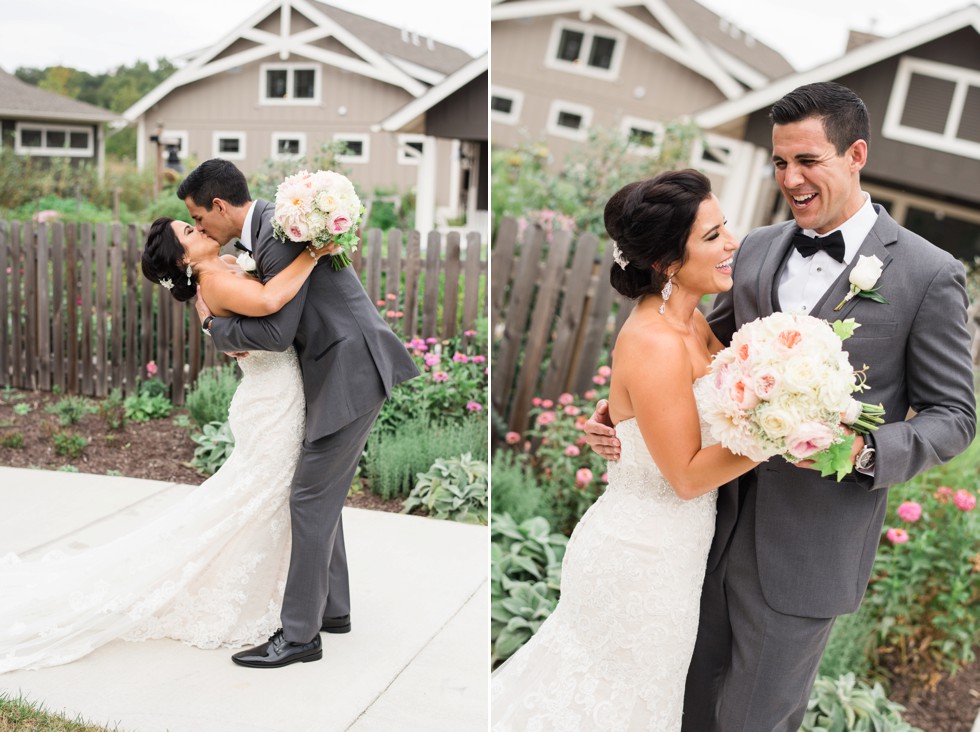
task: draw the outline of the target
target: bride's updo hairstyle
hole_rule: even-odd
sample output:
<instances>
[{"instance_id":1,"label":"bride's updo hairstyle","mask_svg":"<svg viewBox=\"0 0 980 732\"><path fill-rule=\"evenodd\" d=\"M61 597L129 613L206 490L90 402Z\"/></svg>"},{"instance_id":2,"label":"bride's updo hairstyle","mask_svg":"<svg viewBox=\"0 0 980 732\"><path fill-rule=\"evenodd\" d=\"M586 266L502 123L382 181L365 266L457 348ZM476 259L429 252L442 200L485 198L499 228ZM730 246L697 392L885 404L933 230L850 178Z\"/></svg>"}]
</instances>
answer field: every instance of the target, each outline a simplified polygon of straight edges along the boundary
<instances>
[{"instance_id":1,"label":"bride's updo hairstyle","mask_svg":"<svg viewBox=\"0 0 980 732\"><path fill-rule=\"evenodd\" d=\"M174 298L181 302L189 300L196 295L196 278L189 285L185 265L180 264L185 256L185 250L173 230L172 224L175 219L164 217L157 219L151 224L141 258L141 267L143 274L149 281L166 287Z\"/></svg>"},{"instance_id":2,"label":"bride's updo hairstyle","mask_svg":"<svg viewBox=\"0 0 980 732\"><path fill-rule=\"evenodd\" d=\"M607 232L621 252L619 259L627 262L625 267L615 260L610 269L610 283L617 292L630 299L637 299L648 294L659 294L667 280L666 273L671 266L686 261L686 243L702 202L711 196L710 182L702 173L692 169L663 172L653 178L628 184L611 197L604 210L604 221Z\"/></svg>"}]
</instances>

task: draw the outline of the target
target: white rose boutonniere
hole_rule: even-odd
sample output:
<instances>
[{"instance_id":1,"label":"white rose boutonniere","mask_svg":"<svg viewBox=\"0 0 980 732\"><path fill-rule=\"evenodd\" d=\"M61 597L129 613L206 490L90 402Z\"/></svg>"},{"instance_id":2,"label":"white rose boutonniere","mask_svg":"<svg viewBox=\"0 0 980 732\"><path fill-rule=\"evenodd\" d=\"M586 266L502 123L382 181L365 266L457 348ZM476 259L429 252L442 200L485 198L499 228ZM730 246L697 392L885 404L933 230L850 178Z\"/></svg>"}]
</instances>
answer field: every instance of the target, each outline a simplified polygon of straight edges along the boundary
<instances>
[{"instance_id":1,"label":"white rose boutonniere","mask_svg":"<svg viewBox=\"0 0 980 732\"><path fill-rule=\"evenodd\" d=\"M241 252L237 257L237 263L245 273L254 273L256 270L256 264L249 252Z\"/></svg>"},{"instance_id":2,"label":"white rose boutonniere","mask_svg":"<svg viewBox=\"0 0 980 732\"><path fill-rule=\"evenodd\" d=\"M889 304L875 287L880 277L882 270L882 262L875 256L860 256L857 263L849 274L850 290L844 299L833 310L838 311L855 296L866 298L880 303Z\"/></svg>"}]
</instances>

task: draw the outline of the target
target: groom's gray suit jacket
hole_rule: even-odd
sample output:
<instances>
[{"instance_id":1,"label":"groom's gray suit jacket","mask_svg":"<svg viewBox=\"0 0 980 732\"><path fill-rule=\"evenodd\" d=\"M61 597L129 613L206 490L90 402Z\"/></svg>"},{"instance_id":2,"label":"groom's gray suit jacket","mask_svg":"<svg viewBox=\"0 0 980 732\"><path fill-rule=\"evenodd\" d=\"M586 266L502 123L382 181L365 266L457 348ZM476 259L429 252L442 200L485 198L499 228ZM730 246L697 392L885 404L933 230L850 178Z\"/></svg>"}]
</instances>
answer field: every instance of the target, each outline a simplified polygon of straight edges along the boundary
<instances>
[{"instance_id":1,"label":"groom's gray suit jacket","mask_svg":"<svg viewBox=\"0 0 980 732\"><path fill-rule=\"evenodd\" d=\"M261 318L242 317L216 318L212 323L211 332L215 345L222 351L282 351L294 344L300 361L307 406L306 437L310 442L333 433L374 408L390 394L393 386L418 375L418 369L404 345L385 323L369 298L352 266L336 271L325 261L319 264L295 297L277 313ZM262 282L266 282L291 263L304 248L303 244L279 241L273 237L271 218L274 211L273 203L258 199L255 204L251 224L253 254Z\"/></svg>"},{"instance_id":2,"label":"groom's gray suit jacket","mask_svg":"<svg viewBox=\"0 0 980 732\"><path fill-rule=\"evenodd\" d=\"M877 257L884 265L878 285L887 305L856 296L837 313L833 309L849 291L848 274L858 259L857 255L814 308L813 315L831 321L852 317L861 325L843 345L855 370L868 366L868 391L854 396L864 402L884 404L887 423L872 435L878 459L873 478L851 474L841 484L814 471L795 467L780 458L772 458L742 480L756 480L756 546L761 584L767 603L780 613L808 617L830 617L856 610L866 590L886 510L887 487L954 457L968 446L976 431L976 411L967 325L964 268L954 257L900 226L877 204L878 219L857 254ZM708 321L724 345L740 325L778 310L776 290L796 226L792 221L755 230L747 236L736 255L733 290L719 296ZM707 566L712 572L727 545L738 514L738 493L730 487L719 492L717 530ZM917 414L906 420L910 408Z\"/></svg>"}]
</instances>

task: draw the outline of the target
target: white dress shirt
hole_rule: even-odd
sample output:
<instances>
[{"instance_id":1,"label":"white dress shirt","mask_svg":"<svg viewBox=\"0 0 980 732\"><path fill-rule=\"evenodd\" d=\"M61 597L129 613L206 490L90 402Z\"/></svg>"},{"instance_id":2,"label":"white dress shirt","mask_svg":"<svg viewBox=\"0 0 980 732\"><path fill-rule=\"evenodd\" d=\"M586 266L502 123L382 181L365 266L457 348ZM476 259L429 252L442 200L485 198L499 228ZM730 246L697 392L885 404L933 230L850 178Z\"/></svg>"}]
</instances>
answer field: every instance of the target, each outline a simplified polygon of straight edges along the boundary
<instances>
[{"instance_id":1,"label":"white dress shirt","mask_svg":"<svg viewBox=\"0 0 980 732\"><path fill-rule=\"evenodd\" d=\"M844 262L838 262L824 251L819 251L806 259L794 248L781 275L778 287L778 297L781 311L789 313L810 314L821 297L855 257L861 245L876 222L877 214L872 206L869 194L864 192L865 202L857 212L834 231L841 231L845 246ZM818 236L813 230L804 229L802 233L811 237ZM833 232L826 232L823 236Z\"/></svg>"},{"instance_id":2,"label":"white dress shirt","mask_svg":"<svg viewBox=\"0 0 980 732\"><path fill-rule=\"evenodd\" d=\"M251 224L256 202L253 200L246 215L243 225L242 236L241 234L240 240L241 244L251 253L253 252L253 247L251 239Z\"/></svg>"}]
</instances>

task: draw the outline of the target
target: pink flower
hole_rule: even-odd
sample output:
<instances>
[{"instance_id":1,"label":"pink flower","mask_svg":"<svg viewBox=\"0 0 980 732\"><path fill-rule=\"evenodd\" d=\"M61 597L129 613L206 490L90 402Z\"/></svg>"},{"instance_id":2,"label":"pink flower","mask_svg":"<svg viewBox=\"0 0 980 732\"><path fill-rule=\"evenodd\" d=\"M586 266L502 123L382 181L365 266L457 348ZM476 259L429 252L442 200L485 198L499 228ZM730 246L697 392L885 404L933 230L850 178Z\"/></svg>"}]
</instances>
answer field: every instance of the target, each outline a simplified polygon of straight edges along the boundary
<instances>
[{"instance_id":1,"label":"pink flower","mask_svg":"<svg viewBox=\"0 0 980 732\"><path fill-rule=\"evenodd\" d=\"M753 389L758 396L762 399L768 399L775 390L778 383L777 377L775 373L762 371L756 378Z\"/></svg>"},{"instance_id":2,"label":"pink flower","mask_svg":"<svg viewBox=\"0 0 980 732\"><path fill-rule=\"evenodd\" d=\"M591 482L595 478L591 470L587 468L581 468L576 473L576 484L580 486L584 486Z\"/></svg>"},{"instance_id":3,"label":"pink flower","mask_svg":"<svg viewBox=\"0 0 980 732\"><path fill-rule=\"evenodd\" d=\"M453 361L459 363L468 363L469 359L466 355L459 352L455 352L452 358Z\"/></svg>"},{"instance_id":4,"label":"pink flower","mask_svg":"<svg viewBox=\"0 0 980 732\"><path fill-rule=\"evenodd\" d=\"M922 511L921 505L912 501L905 501L898 507L897 512L898 517L907 522L912 523L916 522L921 517Z\"/></svg>"},{"instance_id":5,"label":"pink flower","mask_svg":"<svg viewBox=\"0 0 980 732\"><path fill-rule=\"evenodd\" d=\"M379 300L375 302L378 307L381 307L385 305L385 301L383 300Z\"/></svg>"},{"instance_id":6,"label":"pink flower","mask_svg":"<svg viewBox=\"0 0 980 732\"><path fill-rule=\"evenodd\" d=\"M597 394L596 389L591 389L582 394L585 399L590 401L596 398Z\"/></svg>"},{"instance_id":7,"label":"pink flower","mask_svg":"<svg viewBox=\"0 0 980 732\"><path fill-rule=\"evenodd\" d=\"M904 529L896 528L890 528L886 533L886 538L894 544L905 544L909 539L909 535Z\"/></svg>"},{"instance_id":8,"label":"pink flower","mask_svg":"<svg viewBox=\"0 0 980 732\"><path fill-rule=\"evenodd\" d=\"M386 294L386 299L390 300L394 300L398 298L397 297L394 293L390 293Z\"/></svg>"},{"instance_id":9,"label":"pink flower","mask_svg":"<svg viewBox=\"0 0 980 732\"><path fill-rule=\"evenodd\" d=\"M542 399L538 397L534 397L531 401L532 401L532 405L537 407L542 405Z\"/></svg>"},{"instance_id":10,"label":"pink flower","mask_svg":"<svg viewBox=\"0 0 980 732\"><path fill-rule=\"evenodd\" d=\"M473 330L468 330L464 331L463 335L467 337L472 337L477 335L477 331Z\"/></svg>"},{"instance_id":11,"label":"pink flower","mask_svg":"<svg viewBox=\"0 0 980 732\"><path fill-rule=\"evenodd\" d=\"M392 318L396 316L396 311L392 310L387 310L386 312L386 316L390 318Z\"/></svg>"},{"instance_id":12,"label":"pink flower","mask_svg":"<svg viewBox=\"0 0 980 732\"><path fill-rule=\"evenodd\" d=\"M483 408L481 404L475 401L469 401L466 405L466 410L473 412L477 412L482 411Z\"/></svg>"},{"instance_id":13,"label":"pink flower","mask_svg":"<svg viewBox=\"0 0 980 732\"><path fill-rule=\"evenodd\" d=\"M834 439L834 434L831 429L824 425L814 422L805 422L794 429L787 439L787 450L793 456L800 459L808 458L830 446Z\"/></svg>"},{"instance_id":14,"label":"pink flower","mask_svg":"<svg viewBox=\"0 0 980 732\"><path fill-rule=\"evenodd\" d=\"M751 387L745 383L744 379L737 379L732 385L730 389L730 395L732 399L739 408L744 411L748 411L754 408L759 402L759 397Z\"/></svg>"},{"instance_id":15,"label":"pink flower","mask_svg":"<svg viewBox=\"0 0 980 732\"><path fill-rule=\"evenodd\" d=\"M426 353L424 357L424 362L427 367L431 367L437 365L440 360L438 355L434 353Z\"/></svg>"},{"instance_id":16,"label":"pink flower","mask_svg":"<svg viewBox=\"0 0 980 732\"><path fill-rule=\"evenodd\" d=\"M402 311L396 311L394 315L397 319L398 318L404 317L404 312Z\"/></svg>"},{"instance_id":17,"label":"pink flower","mask_svg":"<svg viewBox=\"0 0 980 732\"><path fill-rule=\"evenodd\" d=\"M572 405L568 405L563 410L566 415L571 416L578 416L581 411L579 407Z\"/></svg>"},{"instance_id":18,"label":"pink flower","mask_svg":"<svg viewBox=\"0 0 980 732\"><path fill-rule=\"evenodd\" d=\"M438 343L438 339L434 337L429 337L425 339L425 342L430 345Z\"/></svg>"},{"instance_id":19,"label":"pink flower","mask_svg":"<svg viewBox=\"0 0 980 732\"><path fill-rule=\"evenodd\" d=\"M483 363L487 360L485 356L481 355L477 355L472 357L470 359L472 363Z\"/></svg>"},{"instance_id":20,"label":"pink flower","mask_svg":"<svg viewBox=\"0 0 980 732\"><path fill-rule=\"evenodd\" d=\"M338 215L329 222L329 226L334 233L343 233L350 229L352 221L347 217L342 215Z\"/></svg>"},{"instance_id":21,"label":"pink flower","mask_svg":"<svg viewBox=\"0 0 980 732\"><path fill-rule=\"evenodd\" d=\"M550 409L554 406L554 402L552 400L548 399L544 399L541 404L542 407L546 409Z\"/></svg>"},{"instance_id":22,"label":"pink flower","mask_svg":"<svg viewBox=\"0 0 980 732\"><path fill-rule=\"evenodd\" d=\"M521 436L519 432L513 431L508 431L505 436L505 443L512 445L518 444L521 440Z\"/></svg>"},{"instance_id":23,"label":"pink flower","mask_svg":"<svg viewBox=\"0 0 980 732\"><path fill-rule=\"evenodd\" d=\"M938 486L934 494L935 498L941 503L948 503L954 494L953 490L947 486Z\"/></svg>"},{"instance_id":24,"label":"pink flower","mask_svg":"<svg viewBox=\"0 0 980 732\"><path fill-rule=\"evenodd\" d=\"M606 384L606 378L598 375L592 377L592 381L596 384L601 386Z\"/></svg>"},{"instance_id":25,"label":"pink flower","mask_svg":"<svg viewBox=\"0 0 980 732\"><path fill-rule=\"evenodd\" d=\"M575 444L579 446L585 446L588 442L588 440L584 435L579 437L575 439Z\"/></svg>"},{"instance_id":26,"label":"pink flower","mask_svg":"<svg viewBox=\"0 0 980 732\"><path fill-rule=\"evenodd\" d=\"M609 479L608 472L604 472L601 476L600 480L605 483L609 483Z\"/></svg>"},{"instance_id":27,"label":"pink flower","mask_svg":"<svg viewBox=\"0 0 980 732\"><path fill-rule=\"evenodd\" d=\"M558 399L558 403L562 405L571 405L574 401L574 397L572 394L565 392L560 395Z\"/></svg>"},{"instance_id":28,"label":"pink flower","mask_svg":"<svg viewBox=\"0 0 980 732\"><path fill-rule=\"evenodd\" d=\"M576 418L575 427L580 430L584 430L586 424L588 420L587 416L581 415Z\"/></svg>"},{"instance_id":29,"label":"pink flower","mask_svg":"<svg viewBox=\"0 0 980 732\"><path fill-rule=\"evenodd\" d=\"M577 457L581 454L579 448L575 445L568 445L564 451L565 456L572 457Z\"/></svg>"},{"instance_id":30,"label":"pink flower","mask_svg":"<svg viewBox=\"0 0 980 732\"><path fill-rule=\"evenodd\" d=\"M438 371L433 373L433 377L434 381L439 382L445 382L449 380L449 374L443 371Z\"/></svg>"},{"instance_id":31,"label":"pink flower","mask_svg":"<svg viewBox=\"0 0 980 732\"><path fill-rule=\"evenodd\" d=\"M794 329L788 329L779 333L776 339L775 344L778 352L784 355L789 355L794 349L802 343L803 337L799 331Z\"/></svg>"},{"instance_id":32,"label":"pink flower","mask_svg":"<svg viewBox=\"0 0 980 732\"><path fill-rule=\"evenodd\" d=\"M975 508L977 501L976 496L964 489L957 490L953 498L954 505L960 510L965 512L973 510Z\"/></svg>"},{"instance_id":33,"label":"pink flower","mask_svg":"<svg viewBox=\"0 0 980 732\"><path fill-rule=\"evenodd\" d=\"M598 375L607 378L611 375L611 368L606 365L598 367L597 371Z\"/></svg>"},{"instance_id":34,"label":"pink flower","mask_svg":"<svg viewBox=\"0 0 980 732\"><path fill-rule=\"evenodd\" d=\"M536 419L537 424L541 426L545 426L549 425L553 423L557 417L556 413L552 411L548 411L540 413Z\"/></svg>"},{"instance_id":35,"label":"pink flower","mask_svg":"<svg viewBox=\"0 0 980 732\"><path fill-rule=\"evenodd\" d=\"M154 360L150 360L145 366L148 377L154 377L158 372L158 368Z\"/></svg>"}]
</instances>

